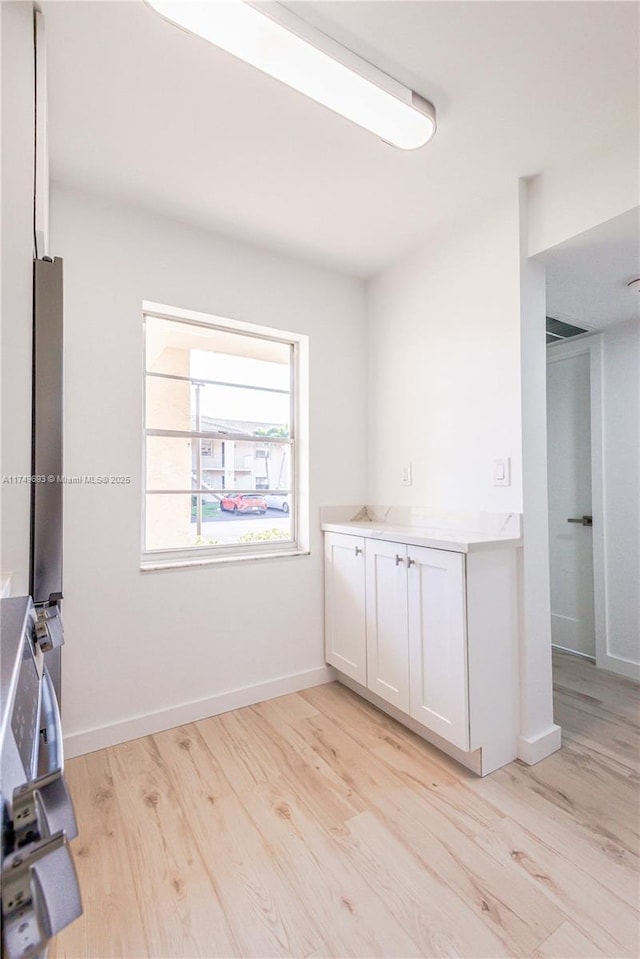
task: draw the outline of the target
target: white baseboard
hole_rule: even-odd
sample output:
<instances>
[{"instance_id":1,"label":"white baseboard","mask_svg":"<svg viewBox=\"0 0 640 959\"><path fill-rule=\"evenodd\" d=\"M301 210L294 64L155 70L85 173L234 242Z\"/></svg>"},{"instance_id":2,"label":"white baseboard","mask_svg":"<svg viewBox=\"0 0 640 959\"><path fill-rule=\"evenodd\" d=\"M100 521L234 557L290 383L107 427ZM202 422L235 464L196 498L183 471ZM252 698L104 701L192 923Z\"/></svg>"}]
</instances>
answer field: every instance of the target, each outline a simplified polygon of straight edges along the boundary
<instances>
[{"instance_id":1,"label":"white baseboard","mask_svg":"<svg viewBox=\"0 0 640 959\"><path fill-rule=\"evenodd\" d=\"M518 741L518 758L525 763L529 765L534 765L561 748L561 727L557 725L553 724L550 729L545 732L534 737L520 737Z\"/></svg>"},{"instance_id":2,"label":"white baseboard","mask_svg":"<svg viewBox=\"0 0 640 959\"><path fill-rule=\"evenodd\" d=\"M595 665L596 661L595 656L567 647L554 643L552 643L552 650L556 652L583 659Z\"/></svg>"},{"instance_id":3,"label":"white baseboard","mask_svg":"<svg viewBox=\"0 0 640 959\"><path fill-rule=\"evenodd\" d=\"M552 649L561 653L581 658L593 664L598 668L609 671L626 678L640 682L640 663L607 654L594 657L571 648L564 647L556 644L552 644Z\"/></svg>"},{"instance_id":4,"label":"white baseboard","mask_svg":"<svg viewBox=\"0 0 640 959\"><path fill-rule=\"evenodd\" d=\"M286 675L270 681L225 692L206 699L186 703L163 710L130 718L119 722L68 735L64 740L65 757L70 758L196 721L322 684L335 680L337 674L330 666L324 666L294 674Z\"/></svg>"},{"instance_id":5,"label":"white baseboard","mask_svg":"<svg viewBox=\"0 0 640 959\"><path fill-rule=\"evenodd\" d=\"M616 674L635 681L640 681L640 664L627 660L609 655L605 655L602 659L597 659L596 662L597 667L616 673Z\"/></svg>"}]
</instances>

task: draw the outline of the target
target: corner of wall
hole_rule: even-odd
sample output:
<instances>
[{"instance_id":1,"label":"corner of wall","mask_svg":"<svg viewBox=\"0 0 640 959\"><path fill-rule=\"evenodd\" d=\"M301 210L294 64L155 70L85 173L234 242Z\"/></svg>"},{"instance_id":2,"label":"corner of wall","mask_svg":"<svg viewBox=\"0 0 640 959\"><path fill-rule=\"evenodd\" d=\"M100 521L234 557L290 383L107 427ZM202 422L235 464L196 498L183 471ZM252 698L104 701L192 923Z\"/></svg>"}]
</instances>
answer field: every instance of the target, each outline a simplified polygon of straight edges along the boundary
<instances>
[{"instance_id":1,"label":"corner of wall","mask_svg":"<svg viewBox=\"0 0 640 959\"><path fill-rule=\"evenodd\" d=\"M547 481L546 420L546 396L545 277L544 266L528 256L528 233L532 186L529 181L520 180L520 299L523 472L523 530L524 544L519 568L520 618L520 721L522 742L535 742L554 726L553 717Z\"/></svg>"},{"instance_id":2,"label":"corner of wall","mask_svg":"<svg viewBox=\"0 0 640 959\"><path fill-rule=\"evenodd\" d=\"M544 171L530 180L528 209L527 250L530 256L536 255L570 238L636 207L640 202L640 185L638 175L640 155L640 143L637 129L627 133L601 151L583 159L573 166Z\"/></svg>"}]
</instances>

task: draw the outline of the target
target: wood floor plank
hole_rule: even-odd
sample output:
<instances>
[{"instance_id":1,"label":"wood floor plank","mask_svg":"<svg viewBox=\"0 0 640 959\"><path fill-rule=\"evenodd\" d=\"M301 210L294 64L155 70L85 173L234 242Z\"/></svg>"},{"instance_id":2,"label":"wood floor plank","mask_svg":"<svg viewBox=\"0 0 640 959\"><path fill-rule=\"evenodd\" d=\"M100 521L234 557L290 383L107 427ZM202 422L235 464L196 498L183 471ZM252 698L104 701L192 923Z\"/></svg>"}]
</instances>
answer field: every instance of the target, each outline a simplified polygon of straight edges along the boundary
<instances>
[{"instance_id":1,"label":"wood floor plank","mask_svg":"<svg viewBox=\"0 0 640 959\"><path fill-rule=\"evenodd\" d=\"M423 954L384 901L377 897L335 840L336 833L343 831L331 825L327 829L308 805L309 793L305 785L300 790L298 777L275 776L272 780L254 784L248 779L243 759L239 758L233 746L235 736L225 743L218 741L208 747L214 748L228 779L259 832L265 837L293 886L307 904L323 932L326 948L323 954L327 956L419 956ZM234 715L233 720L243 726L248 736L249 749L259 757L269 753L268 731L258 715L242 711ZM283 745L279 742L274 756L279 756ZM242 728L236 728L236 736L242 733Z\"/></svg>"},{"instance_id":2,"label":"wood floor plank","mask_svg":"<svg viewBox=\"0 0 640 959\"><path fill-rule=\"evenodd\" d=\"M592 663L582 658L553 651L553 662L554 696L561 697L568 695L578 698L584 703L590 705L596 715L606 718L623 718L630 721L637 730L640 707L638 699L638 685L635 681L598 668Z\"/></svg>"},{"instance_id":3,"label":"wood floor plank","mask_svg":"<svg viewBox=\"0 0 640 959\"><path fill-rule=\"evenodd\" d=\"M534 766L528 767L520 763L513 763L495 773L487 782L510 784L509 792L504 796L509 809L509 794L516 790L522 798L531 795L538 796L596 834L627 850L635 857L640 851L639 787L634 776L614 761L571 743L565 743L562 749ZM482 780L470 784L470 789L479 794L488 793L491 787L484 787Z\"/></svg>"},{"instance_id":4,"label":"wood floor plank","mask_svg":"<svg viewBox=\"0 0 640 959\"><path fill-rule=\"evenodd\" d=\"M117 794L120 785L113 777L106 749L66 762L65 777L74 800L80 836L71 844L82 894L84 911L81 917L61 932L50 948L49 959L109 959L113 957L142 957L151 955L143 927L139 902L140 889L135 882L122 823Z\"/></svg>"},{"instance_id":5,"label":"wood floor plank","mask_svg":"<svg viewBox=\"0 0 640 959\"><path fill-rule=\"evenodd\" d=\"M117 787L121 821L125 826L134 873L134 889L140 890L142 919L153 955L165 957L223 957L238 954L237 940L229 926L202 858L202 852L190 827L190 823L176 794L173 781L151 736L109 749L109 760Z\"/></svg>"},{"instance_id":6,"label":"wood floor plank","mask_svg":"<svg viewBox=\"0 0 640 959\"><path fill-rule=\"evenodd\" d=\"M473 783L478 777L467 769L363 700L352 692L336 683L303 692L304 696L314 702L322 716L339 724L358 745L382 761L385 767L396 774L409 790L426 790L430 799L436 804L442 804L457 821L460 829L471 835L479 828L485 827L500 819L502 814L496 805L487 803L481 798L468 793L463 807L456 799L450 803L447 787L466 782ZM361 708L362 702L368 709Z\"/></svg>"},{"instance_id":7,"label":"wood floor plank","mask_svg":"<svg viewBox=\"0 0 640 959\"><path fill-rule=\"evenodd\" d=\"M562 915L529 884L515 876L508 889L503 890L501 899L493 894L503 883L498 875L501 870L487 856L484 863L475 861L475 875L472 863L462 862L439 844L435 834L447 826L463 847L467 840L443 814L438 814L431 834L426 825L430 813L420 799L381 764L374 768L371 755L363 753L338 726L333 725L335 737L323 752L330 757L336 771L349 778L349 785L361 798L392 817L403 820L410 839L404 855L409 858L414 844L424 853L422 863L425 881L434 881L441 895L448 895L447 885L470 906L463 925L473 929L476 914L480 918L478 927L488 936L495 932L488 955L500 942L501 954L526 955L562 922ZM266 732L272 725L274 741L280 742L274 757L274 770L286 765L281 758L282 741L295 744L304 733L304 724L295 728L284 723L272 703L259 708L260 716L268 722L264 728L237 730L236 737L255 744L261 757L267 753ZM345 854L353 853L348 833L333 830ZM243 712L223 717L227 724L242 724ZM250 793L252 780L241 775L239 789ZM477 929L472 941L467 943L467 954L472 955L480 937ZM406 798L402 812L395 804L400 794ZM313 795L303 788L302 793L313 806ZM323 720L310 719L315 731ZM520 940L525 944L522 952L516 945ZM457 898L460 913L466 909ZM476 849L476 861L483 857ZM335 820L326 823L330 829ZM430 870L436 874L429 880ZM441 887L446 878L444 893Z\"/></svg>"},{"instance_id":8,"label":"wood floor plank","mask_svg":"<svg viewBox=\"0 0 640 959\"><path fill-rule=\"evenodd\" d=\"M408 847L404 846L375 814L366 811L348 823L348 836L343 837L343 845L348 843L351 856L379 896L391 904L394 913L414 940L418 942L426 956L495 957L511 955L511 951L486 922L425 867Z\"/></svg>"},{"instance_id":9,"label":"wood floor plank","mask_svg":"<svg viewBox=\"0 0 640 959\"><path fill-rule=\"evenodd\" d=\"M587 748L591 752L624 765L637 776L640 772L640 697L638 693L638 683L598 668L583 658L554 652L554 711L556 721L562 726L565 740Z\"/></svg>"},{"instance_id":10,"label":"wood floor plank","mask_svg":"<svg viewBox=\"0 0 640 959\"><path fill-rule=\"evenodd\" d=\"M463 795L464 783L459 783L458 794L447 794L452 787L448 785L440 789L417 788L414 782L410 788L382 762L372 763L370 752L364 761L361 750L344 728L323 715L307 721L308 733L320 750L331 755L336 769L349 778L350 784L384 822L391 832L403 841L409 856L412 852L420 858L423 869L450 888L464 905L507 946L510 954L527 956L564 919L558 909L515 869L506 883L503 869L472 842L474 834L490 823L502 821L502 814L480 818L474 812L461 831L459 823L464 818L467 805L473 810L476 803L473 795Z\"/></svg>"},{"instance_id":11,"label":"wood floor plank","mask_svg":"<svg viewBox=\"0 0 640 959\"><path fill-rule=\"evenodd\" d=\"M586 936L572 922L566 921L533 953L533 959L601 959L603 953L600 947Z\"/></svg>"},{"instance_id":12,"label":"wood floor plank","mask_svg":"<svg viewBox=\"0 0 640 959\"><path fill-rule=\"evenodd\" d=\"M603 955L617 957L637 957L640 952L638 917L637 909L632 908L604 887L597 878L567 861L542 839L506 817L498 826L493 827L477 837L477 842L506 867L511 863L515 863L544 890L547 896L555 903L568 919L579 925L581 931L601 948Z\"/></svg>"},{"instance_id":13,"label":"wood floor plank","mask_svg":"<svg viewBox=\"0 0 640 959\"><path fill-rule=\"evenodd\" d=\"M382 712L352 691L338 683L330 683L303 691L299 694L316 707L318 711L345 722L353 733L357 733L358 740L368 751L385 757L393 767L401 768L409 775L415 775L420 782L425 776L425 767L439 784L458 781L461 775L474 775L448 756Z\"/></svg>"},{"instance_id":14,"label":"wood floor plank","mask_svg":"<svg viewBox=\"0 0 640 959\"><path fill-rule=\"evenodd\" d=\"M302 906L296 889L289 883L284 866L265 837L259 832L234 794L215 753L210 750L197 729L182 727L160 734L156 738L160 755L175 787L180 789L180 800L188 817L194 841L205 863L226 917L235 932L240 954L267 956L301 956L314 951L323 943L322 935L310 915Z\"/></svg>"},{"instance_id":15,"label":"wood floor plank","mask_svg":"<svg viewBox=\"0 0 640 959\"><path fill-rule=\"evenodd\" d=\"M557 804L555 794L550 790L550 795L536 786L541 782L537 771L515 763L493 775L467 784L467 788L477 792L500 807L513 821L544 838L545 842L567 861L598 877L598 881L634 908L640 901L640 858L620 842L612 839L607 832L604 815L601 820L588 815L584 824L579 809L566 798L562 807ZM609 795L602 793L602 806L606 807Z\"/></svg>"},{"instance_id":16,"label":"wood floor plank","mask_svg":"<svg viewBox=\"0 0 640 959\"><path fill-rule=\"evenodd\" d=\"M557 706L568 705L582 711L586 718L590 718L611 724L615 729L623 742L629 742L632 746L637 745L637 737L640 730L638 707L636 703L630 701L630 697L624 697L618 701L605 701L594 694L592 688L587 683L574 685L556 681L554 688L554 698ZM602 739L599 734L597 740Z\"/></svg>"},{"instance_id":17,"label":"wood floor plank","mask_svg":"<svg viewBox=\"0 0 640 959\"><path fill-rule=\"evenodd\" d=\"M557 723L566 729L565 740L581 744L594 753L615 760L637 774L640 770L640 764L638 754L638 732L628 728L625 721L596 716L592 710L585 708L583 703L557 697L555 701L554 716Z\"/></svg>"},{"instance_id":18,"label":"wood floor plank","mask_svg":"<svg viewBox=\"0 0 640 959\"><path fill-rule=\"evenodd\" d=\"M402 750L393 749L385 754L367 749L366 754L380 759L376 777L371 782L366 801L371 801L377 792L396 791L405 787L408 795L414 793L423 797L451 818L462 831L472 837L478 829L487 827L500 819L502 815L496 807L484 801L481 796L467 793L465 806L451 801L446 787L456 782L447 774L442 778L432 764L430 753L423 757L421 765L415 766L412 757L402 756ZM330 708L307 720L300 728L300 733L306 735L316 752L341 773L341 777L352 785L353 775L362 759L363 745L369 738L365 723L356 721L349 714L349 701L346 712L338 713L334 702ZM464 781L471 772L459 766L459 781ZM364 791L362 785L355 791L362 796ZM407 758L411 761L407 770Z\"/></svg>"},{"instance_id":19,"label":"wood floor plank","mask_svg":"<svg viewBox=\"0 0 640 959\"><path fill-rule=\"evenodd\" d=\"M429 910L435 902L447 901L459 914L459 920L469 937L465 942L465 948L453 954L475 955L482 941L486 939L487 955L530 955L529 951L513 952L513 942L509 942L509 930L516 927L521 939L532 948L544 939L562 921L562 915L536 893L533 887L523 891L525 884L516 882L516 889L512 890L513 908L509 909L502 903L494 905L487 881L477 876L478 888L474 888L473 872L456 861L446 851L457 874L458 887L463 886L466 894L471 889L469 900L473 905L468 911L444 883L439 859L436 877L423 862L417 867L422 878L422 885L431 886L429 895L425 897L423 924L409 930L412 938L420 937L423 948L430 949L429 955L441 955L448 941L443 932L428 943L424 941L429 927ZM405 790L393 775L372 770L371 754L363 754L356 744L352 744L355 751L349 754L347 765L350 776L361 777L355 787L368 795L370 804L372 784L377 786L376 793L384 794L386 789L393 798ZM282 717L268 702L260 711L261 717L268 720L266 727L255 730L251 740L262 757L265 752L264 738L269 726L273 726L274 740L295 741L300 733L282 722ZM333 834L341 848L333 850L333 859L339 854L343 863L346 857L355 858L359 872L367 875L370 883L380 883L381 868L367 868L367 860L351 836L349 822L347 831L334 830ZM425 847L424 811L416 797L416 803L406 812L406 820L419 826ZM337 741L329 750L336 770L343 771L340 759L342 744ZM517 914L528 905L532 906L531 934L524 935L528 921ZM425 861L433 860L436 840L432 837L433 842L425 852ZM410 898L412 894L409 887L398 878L397 888ZM251 783L246 781L243 786L241 775L239 789L250 793ZM490 858L486 857L489 872L499 873ZM386 886L379 886L378 896L387 895ZM223 761L226 769L233 763L230 756ZM431 924L438 926L439 907ZM235 714L234 721L241 722L241 714ZM408 847L404 848L404 856L410 856ZM491 908L492 914L490 922L486 914ZM304 836L307 842L310 834L307 829ZM390 798L390 807L394 809L394 799ZM482 855L476 850L476 859ZM403 926L407 928L404 915ZM498 934L493 933L494 924Z\"/></svg>"},{"instance_id":20,"label":"wood floor plank","mask_svg":"<svg viewBox=\"0 0 640 959\"><path fill-rule=\"evenodd\" d=\"M264 755L269 757L272 770L276 770L290 781L295 781L298 789L302 791L313 813L328 828L341 828L346 820L366 807L330 761L318 755L309 743L294 730L302 728L303 723L292 726L284 719L276 701L270 701L251 708L253 713L265 724L276 730L293 730L291 738L267 736L261 739L264 749ZM233 742L235 735L240 740L246 739L246 734L234 724L238 714L224 716L225 727ZM260 723L256 733L260 736Z\"/></svg>"}]
</instances>

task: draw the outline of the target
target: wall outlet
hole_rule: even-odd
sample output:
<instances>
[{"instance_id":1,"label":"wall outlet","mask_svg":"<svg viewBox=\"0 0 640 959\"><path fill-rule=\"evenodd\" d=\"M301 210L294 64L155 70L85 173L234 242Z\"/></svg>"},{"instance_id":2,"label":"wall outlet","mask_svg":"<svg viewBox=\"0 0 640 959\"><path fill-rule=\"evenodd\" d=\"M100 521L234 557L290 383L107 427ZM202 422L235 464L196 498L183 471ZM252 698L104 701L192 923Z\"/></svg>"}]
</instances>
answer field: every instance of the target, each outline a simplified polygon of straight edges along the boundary
<instances>
[{"instance_id":1,"label":"wall outlet","mask_svg":"<svg viewBox=\"0 0 640 959\"><path fill-rule=\"evenodd\" d=\"M410 463L402 467L401 482L403 486L412 486L412 464Z\"/></svg>"},{"instance_id":2,"label":"wall outlet","mask_svg":"<svg viewBox=\"0 0 640 959\"><path fill-rule=\"evenodd\" d=\"M502 458L493 460L493 486L510 486L511 481L510 476L510 458Z\"/></svg>"}]
</instances>

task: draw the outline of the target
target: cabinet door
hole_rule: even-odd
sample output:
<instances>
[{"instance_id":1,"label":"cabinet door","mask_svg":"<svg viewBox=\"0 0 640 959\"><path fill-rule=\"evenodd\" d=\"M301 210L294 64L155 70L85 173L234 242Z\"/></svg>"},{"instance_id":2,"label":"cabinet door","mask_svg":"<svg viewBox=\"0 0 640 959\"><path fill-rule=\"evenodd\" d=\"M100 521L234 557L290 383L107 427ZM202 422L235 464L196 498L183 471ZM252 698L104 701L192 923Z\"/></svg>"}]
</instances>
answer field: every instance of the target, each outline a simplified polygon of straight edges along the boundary
<instances>
[{"instance_id":1,"label":"cabinet door","mask_svg":"<svg viewBox=\"0 0 640 959\"><path fill-rule=\"evenodd\" d=\"M404 545L366 539L367 654L367 666L368 688L393 705L404 711L409 710L409 676L406 561L407 549Z\"/></svg>"},{"instance_id":2,"label":"cabinet door","mask_svg":"<svg viewBox=\"0 0 640 959\"><path fill-rule=\"evenodd\" d=\"M364 539L358 537L334 533L325 533L325 637L327 662L366 687L365 577Z\"/></svg>"},{"instance_id":3,"label":"cabinet door","mask_svg":"<svg viewBox=\"0 0 640 959\"><path fill-rule=\"evenodd\" d=\"M408 586L411 688L410 713L413 718L461 749L469 750L468 666L467 659L465 584L465 561L464 554L421 547L408 547Z\"/></svg>"}]
</instances>

